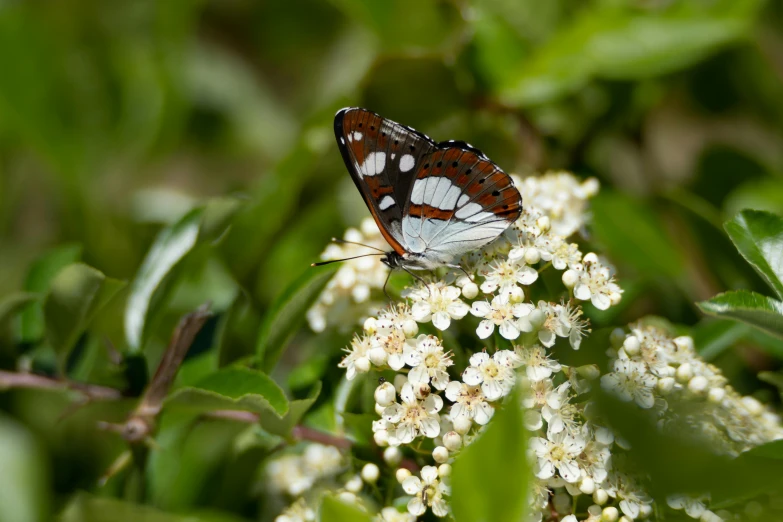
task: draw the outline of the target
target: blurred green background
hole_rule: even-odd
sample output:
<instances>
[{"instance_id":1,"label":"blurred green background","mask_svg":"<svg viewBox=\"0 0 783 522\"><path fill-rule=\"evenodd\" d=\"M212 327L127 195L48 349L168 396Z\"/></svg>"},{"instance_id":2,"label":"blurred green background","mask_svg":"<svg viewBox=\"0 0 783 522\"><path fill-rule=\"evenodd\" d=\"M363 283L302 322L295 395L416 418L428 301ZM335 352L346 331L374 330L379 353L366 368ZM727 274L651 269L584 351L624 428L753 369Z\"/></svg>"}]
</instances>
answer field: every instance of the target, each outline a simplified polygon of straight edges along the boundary
<instances>
[{"instance_id":1,"label":"blurred green background","mask_svg":"<svg viewBox=\"0 0 783 522\"><path fill-rule=\"evenodd\" d=\"M622 305L591 317L594 327L624 324L647 314L658 315L692 331L703 354L720 366L740 391L771 399L773 389L755 379L757 371L778 369L783 353L781 343L739 324L704 319L693 303L727 289L746 288L769 293L762 281L732 248L721 224L746 206L783 213L783 4L756 0L504 0L446 1L314 0L0 1L0 299L0 322L9 318L0 346L0 367L105 384L138 395L156 364L178 317L209 300L216 314L179 375L179 383L191 382L225 363L253 355L260 323L276 297L315 261L329 239L368 215L335 148L331 118L340 107L360 105L427 133L437 140L462 139L475 144L507 171L525 175L557 168L600 179L602 190L591 206L593 223L584 241L614 264L625 293ZM71 401L62 391L14 390L0 394L0 520L42 520L62 509L78 491L129 498L120 486L97 487L96 480L125 446L120 439L95 431L95 419L121 420L134 402L92 404L62 418ZM194 424L166 418L158 442L177 451L153 454L146 489L135 499L169 511L214 510L265 521L280 508L264 501L255 474L265 450L238 439L242 426L211 421ZM80 335L63 353L51 339L40 300L61 268L79 260L118 280L133 281L156 236L187 222L187 215L200 219L203 233L150 292L150 308L140 341L128 337L122 311L135 285L125 287L90 319L89 335ZM327 405L341 372L334 367L347 334L313 336L301 331L272 376L295 397L305 396L317 379L326 382L319 404Z\"/></svg>"}]
</instances>

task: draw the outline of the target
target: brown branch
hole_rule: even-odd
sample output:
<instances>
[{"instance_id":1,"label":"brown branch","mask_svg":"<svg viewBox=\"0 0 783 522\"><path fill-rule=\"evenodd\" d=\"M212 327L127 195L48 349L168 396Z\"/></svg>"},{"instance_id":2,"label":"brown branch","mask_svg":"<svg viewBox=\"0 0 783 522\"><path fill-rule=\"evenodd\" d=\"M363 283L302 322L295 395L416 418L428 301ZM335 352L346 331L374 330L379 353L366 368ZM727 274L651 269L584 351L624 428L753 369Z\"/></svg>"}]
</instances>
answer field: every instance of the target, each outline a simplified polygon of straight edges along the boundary
<instances>
[{"instance_id":1,"label":"brown branch","mask_svg":"<svg viewBox=\"0 0 783 522\"><path fill-rule=\"evenodd\" d=\"M346 438L338 437L301 425L297 425L293 429L292 433L295 439L309 441L337 447L341 449L347 449L352 446L352 442Z\"/></svg>"},{"instance_id":2,"label":"brown branch","mask_svg":"<svg viewBox=\"0 0 783 522\"><path fill-rule=\"evenodd\" d=\"M0 389L19 388L38 389L63 390L74 391L81 394L86 400L116 400L122 398L123 394L118 390L113 388L48 377L30 373L19 373L0 370Z\"/></svg>"}]
</instances>

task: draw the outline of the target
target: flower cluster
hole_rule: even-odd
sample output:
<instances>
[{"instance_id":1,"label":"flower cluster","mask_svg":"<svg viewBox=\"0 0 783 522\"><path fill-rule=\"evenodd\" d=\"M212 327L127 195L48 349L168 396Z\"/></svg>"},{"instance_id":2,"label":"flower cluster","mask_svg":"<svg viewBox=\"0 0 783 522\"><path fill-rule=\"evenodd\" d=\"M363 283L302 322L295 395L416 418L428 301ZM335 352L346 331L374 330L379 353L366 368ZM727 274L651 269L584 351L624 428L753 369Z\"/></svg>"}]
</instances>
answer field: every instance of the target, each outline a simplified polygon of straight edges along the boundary
<instances>
[{"instance_id":1,"label":"flower cluster","mask_svg":"<svg viewBox=\"0 0 783 522\"><path fill-rule=\"evenodd\" d=\"M362 333L355 336L339 365L348 381L363 378L380 380L373 394L377 419L372 422L373 437L394 477L385 496L375 495L378 521L412 521L428 512L437 517L449 517L451 463L489 424L496 409L516 386L529 438L528 451L535 479L527 493L530 507L529 521L558 520L566 522L643 519L663 510L683 509L686 514L711 521L727 515L709 510L708 498L672 497L666 506L655 505L643 486L644 480L624 462L628 445L600 418L590 396L599 387L653 415L663 430L674 417L713 435L718 448L733 456L755 445L783 436L778 418L754 399L737 394L716 368L700 360L689 337L671 337L662 331L640 323L613 335L609 367L605 373L596 365L568 367L552 355L555 345L579 349L583 338L590 332L581 307L586 304L602 311L619 303L623 295L610 266L595 253L585 253L569 237L585 225L588 198L598 191L596 180L579 181L568 173L553 173L517 182L526 205L521 216L497 241L459 260L466 273L450 270L404 290L400 301L365 319ZM347 484L340 494L369 497L378 474L363 490L361 478ZM702 403L701 414L673 413L673 400ZM338 286L331 285L316 307L324 313ZM345 295L354 294L350 284L339 289ZM551 284L559 278L563 287Z\"/></svg>"}]
</instances>

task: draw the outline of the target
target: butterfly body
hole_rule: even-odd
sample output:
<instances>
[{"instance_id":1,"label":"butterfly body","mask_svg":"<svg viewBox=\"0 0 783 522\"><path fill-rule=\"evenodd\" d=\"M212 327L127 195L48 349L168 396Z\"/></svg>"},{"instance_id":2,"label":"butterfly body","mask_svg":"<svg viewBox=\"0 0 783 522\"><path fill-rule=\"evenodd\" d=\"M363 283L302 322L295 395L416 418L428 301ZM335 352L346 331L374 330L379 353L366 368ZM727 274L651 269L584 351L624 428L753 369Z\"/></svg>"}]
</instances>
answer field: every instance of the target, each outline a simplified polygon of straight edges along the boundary
<instances>
[{"instance_id":1,"label":"butterfly body","mask_svg":"<svg viewBox=\"0 0 783 522\"><path fill-rule=\"evenodd\" d=\"M388 267L419 270L431 270L440 266L452 266L465 253L480 247L497 238L522 212L522 200L510 177L480 151L464 142L452 141L437 143L422 133L361 108L346 108L337 113L334 124L336 137L344 162L382 234L393 249L381 259Z\"/></svg>"}]
</instances>

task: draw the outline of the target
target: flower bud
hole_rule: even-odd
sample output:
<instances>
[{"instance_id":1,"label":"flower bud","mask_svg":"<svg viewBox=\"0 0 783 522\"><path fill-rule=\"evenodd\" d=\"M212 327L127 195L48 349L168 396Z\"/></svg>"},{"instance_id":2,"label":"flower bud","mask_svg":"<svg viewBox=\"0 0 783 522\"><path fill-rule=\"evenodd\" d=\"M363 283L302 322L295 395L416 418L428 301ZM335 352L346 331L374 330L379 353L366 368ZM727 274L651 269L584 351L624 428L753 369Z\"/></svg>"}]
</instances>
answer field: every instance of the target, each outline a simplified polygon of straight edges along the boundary
<instances>
[{"instance_id":1,"label":"flower bud","mask_svg":"<svg viewBox=\"0 0 783 522\"><path fill-rule=\"evenodd\" d=\"M589 477L584 477L579 484L579 490L583 493L589 495L593 494L595 491L595 483L593 479Z\"/></svg>"},{"instance_id":2,"label":"flower bud","mask_svg":"<svg viewBox=\"0 0 783 522\"><path fill-rule=\"evenodd\" d=\"M369 484L373 484L378 480L380 472L378 466L373 463L368 463L362 468L361 475L362 479Z\"/></svg>"},{"instance_id":3,"label":"flower bud","mask_svg":"<svg viewBox=\"0 0 783 522\"><path fill-rule=\"evenodd\" d=\"M634 522L633 519L631 519L625 516L621 516L618 522Z\"/></svg>"},{"instance_id":4,"label":"flower bud","mask_svg":"<svg viewBox=\"0 0 783 522\"><path fill-rule=\"evenodd\" d=\"M443 446L438 446L433 449L432 456L436 463L442 464L447 462L449 458L449 452L447 448Z\"/></svg>"},{"instance_id":5,"label":"flower bud","mask_svg":"<svg viewBox=\"0 0 783 522\"><path fill-rule=\"evenodd\" d=\"M717 404L721 402L724 398L726 393L724 388L714 387L709 390L708 395L708 400L713 403Z\"/></svg>"},{"instance_id":6,"label":"flower bud","mask_svg":"<svg viewBox=\"0 0 783 522\"><path fill-rule=\"evenodd\" d=\"M404 335L408 338L414 338L418 333L419 329L418 324L415 320L411 319L405 319L403 323L402 327Z\"/></svg>"},{"instance_id":7,"label":"flower bud","mask_svg":"<svg viewBox=\"0 0 783 522\"><path fill-rule=\"evenodd\" d=\"M375 412L379 415L377 416L382 417L386 407L376 403L375 406Z\"/></svg>"},{"instance_id":8,"label":"flower bud","mask_svg":"<svg viewBox=\"0 0 783 522\"><path fill-rule=\"evenodd\" d=\"M608 494L605 490L601 489L597 489L593 494L593 500L598 506L605 504L608 500Z\"/></svg>"},{"instance_id":9,"label":"flower bud","mask_svg":"<svg viewBox=\"0 0 783 522\"><path fill-rule=\"evenodd\" d=\"M649 504L641 504L640 509L640 518L645 518L652 514L653 509L651 505Z\"/></svg>"},{"instance_id":10,"label":"flower bud","mask_svg":"<svg viewBox=\"0 0 783 522\"><path fill-rule=\"evenodd\" d=\"M344 491L337 494L338 499L343 503L352 504L356 503L357 499L356 495L349 491Z\"/></svg>"},{"instance_id":11,"label":"flower bud","mask_svg":"<svg viewBox=\"0 0 783 522\"><path fill-rule=\"evenodd\" d=\"M357 475L355 475L348 480L345 485L345 489L353 493L357 493L362 490L363 485L361 477Z\"/></svg>"},{"instance_id":12,"label":"flower bud","mask_svg":"<svg viewBox=\"0 0 783 522\"><path fill-rule=\"evenodd\" d=\"M368 335L372 335L376 333L377 329L377 321L375 317L368 317L365 321L363 325L363 329Z\"/></svg>"},{"instance_id":13,"label":"flower bud","mask_svg":"<svg viewBox=\"0 0 783 522\"><path fill-rule=\"evenodd\" d=\"M540 329L546 319L545 315L542 311L538 309L533 309L527 317L534 329Z\"/></svg>"},{"instance_id":14,"label":"flower bud","mask_svg":"<svg viewBox=\"0 0 783 522\"><path fill-rule=\"evenodd\" d=\"M406 479L412 475L411 471L405 468L400 468L396 470L395 476L397 481L401 484Z\"/></svg>"},{"instance_id":15,"label":"flower bud","mask_svg":"<svg viewBox=\"0 0 783 522\"><path fill-rule=\"evenodd\" d=\"M677 368L675 376L678 382L684 384L688 382L693 376L693 371L692 367L690 363L683 363Z\"/></svg>"},{"instance_id":16,"label":"flower bud","mask_svg":"<svg viewBox=\"0 0 783 522\"><path fill-rule=\"evenodd\" d=\"M639 354L641 346L639 339L633 335L628 335L623 342L623 347L626 353L630 358L638 354Z\"/></svg>"},{"instance_id":17,"label":"flower bud","mask_svg":"<svg viewBox=\"0 0 783 522\"><path fill-rule=\"evenodd\" d=\"M462 437L455 431L450 431L443 435L443 444L448 450L453 452L459 450L462 445Z\"/></svg>"},{"instance_id":18,"label":"flower bud","mask_svg":"<svg viewBox=\"0 0 783 522\"><path fill-rule=\"evenodd\" d=\"M591 517L596 519L600 517L602 510L601 506L600 506L596 504L591 504L587 509L588 515Z\"/></svg>"},{"instance_id":19,"label":"flower bud","mask_svg":"<svg viewBox=\"0 0 783 522\"><path fill-rule=\"evenodd\" d=\"M696 376L691 379L688 383L688 388L692 393L696 394L700 394L704 392L707 388L709 384L707 378L703 376Z\"/></svg>"},{"instance_id":20,"label":"flower bud","mask_svg":"<svg viewBox=\"0 0 783 522\"><path fill-rule=\"evenodd\" d=\"M376 403L384 407L388 406L394 402L396 398L396 391L394 386L389 382L384 382L378 386L374 392L374 396Z\"/></svg>"},{"instance_id":21,"label":"flower bud","mask_svg":"<svg viewBox=\"0 0 783 522\"><path fill-rule=\"evenodd\" d=\"M524 294L523 289L517 286L512 286L508 292L509 303L517 303L521 302L524 298Z\"/></svg>"},{"instance_id":22,"label":"flower bud","mask_svg":"<svg viewBox=\"0 0 783 522\"><path fill-rule=\"evenodd\" d=\"M564 271L562 277L562 281L564 285L568 288L574 287L579 280L579 273L572 269L567 269L569 270Z\"/></svg>"},{"instance_id":23,"label":"flower bud","mask_svg":"<svg viewBox=\"0 0 783 522\"><path fill-rule=\"evenodd\" d=\"M453 419L454 429L457 433L462 434L467 433L470 429L472 425L472 421L469 417L461 415Z\"/></svg>"},{"instance_id":24,"label":"flower bud","mask_svg":"<svg viewBox=\"0 0 783 522\"><path fill-rule=\"evenodd\" d=\"M622 294L618 292L612 292L609 294L610 304L611 306L615 306L619 304L622 300Z\"/></svg>"},{"instance_id":25,"label":"flower bud","mask_svg":"<svg viewBox=\"0 0 783 522\"><path fill-rule=\"evenodd\" d=\"M542 216L536 220L536 224L541 231L544 232L550 230L551 226L550 218L547 216Z\"/></svg>"},{"instance_id":26,"label":"flower bud","mask_svg":"<svg viewBox=\"0 0 783 522\"><path fill-rule=\"evenodd\" d=\"M371 366L370 361L367 357L359 357L354 363L355 370L359 373L365 373L369 371Z\"/></svg>"},{"instance_id":27,"label":"flower bud","mask_svg":"<svg viewBox=\"0 0 783 522\"><path fill-rule=\"evenodd\" d=\"M746 396L741 399L741 401L746 410L752 415L757 415L763 412L763 407L761 403L756 399L750 396Z\"/></svg>"},{"instance_id":28,"label":"flower bud","mask_svg":"<svg viewBox=\"0 0 783 522\"><path fill-rule=\"evenodd\" d=\"M541 258L539 251L535 248L528 248L525 252L524 259L526 264L532 265L538 263Z\"/></svg>"},{"instance_id":29,"label":"flower bud","mask_svg":"<svg viewBox=\"0 0 783 522\"><path fill-rule=\"evenodd\" d=\"M611 507L604 508L602 512L601 521L604 522L613 522L617 521L619 517L619 513L616 507L609 506Z\"/></svg>"},{"instance_id":30,"label":"flower bud","mask_svg":"<svg viewBox=\"0 0 783 522\"><path fill-rule=\"evenodd\" d=\"M600 186L599 180L594 177L590 177L584 181L581 185L582 192L587 199L594 196L598 193Z\"/></svg>"},{"instance_id":31,"label":"flower bud","mask_svg":"<svg viewBox=\"0 0 783 522\"><path fill-rule=\"evenodd\" d=\"M381 431L376 431L373 435L374 440L379 447L385 447L389 445L388 438L388 433L385 429Z\"/></svg>"},{"instance_id":32,"label":"flower bud","mask_svg":"<svg viewBox=\"0 0 783 522\"><path fill-rule=\"evenodd\" d=\"M479 292L479 288L475 283L471 281L462 287L462 292L463 296L467 299L473 299L477 297Z\"/></svg>"},{"instance_id":33,"label":"flower bud","mask_svg":"<svg viewBox=\"0 0 783 522\"><path fill-rule=\"evenodd\" d=\"M691 352L695 351L694 343L692 338L688 336L681 336L672 340L679 349Z\"/></svg>"},{"instance_id":34,"label":"flower bud","mask_svg":"<svg viewBox=\"0 0 783 522\"><path fill-rule=\"evenodd\" d=\"M383 453L384 460L388 465L393 467L398 465L401 461L403 456L401 450L397 447L392 446L386 448Z\"/></svg>"},{"instance_id":35,"label":"flower bud","mask_svg":"<svg viewBox=\"0 0 783 522\"><path fill-rule=\"evenodd\" d=\"M593 252L590 252L585 255L581 261L585 264L594 264L599 262L598 256Z\"/></svg>"},{"instance_id":36,"label":"flower bud","mask_svg":"<svg viewBox=\"0 0 783 522\"><path fill-rule=\"evenodd\" d=\"M581 490L580 490L578 485L573 483L565 483L564 485L567 493L572 497L577 497L581 494Z\"/></svg>"},{"instance_id":37,"label":"flower bud","mask_svg":"<svg viewBox=\"0 0 783 522\"><path fill-rule=\"evenodd\" d=\"M595 364L590 364L586 365L580 366L576 368L577 374L582 377L589 380L594 380L600 377L600 368Z\"/></svg>"},{"instance_id":38,"label":"flower bud","mask_svg":"<svg viewBox=\"0 0 783 522\"><path fill-rule=\"evenodd\" d=\"M386 364L388 357L388 353L383 348L379 346L375 346L368 351L368 357L371 363L376 366L383 366Z\"/></svg>"},{"instance_id":39,"label":"flower bud","mask_svg":"<svg viewBox=\"0 0 783 522\"><path fill-rule=\"evenodd\" d=\"M452 468L450 464L444 463L445 464L441 464L438 468L438 473L441 478L447 477L451 475Z\"/></svg>"},{"instance_id":40,"label":"flower bud","mask_svg":"<svg viewBox=\"0 0 783 522\"><path fill-rule=\"evenodd\" d=\"M431 391L431 387L425 383L420 384L413 386L416 397L420 400L424 400L430 395Z\"/></svg>"},{"instance_id":41,"label":"flower bud","mask_svg":"<svg viewBox=\"0 0 783 522\"><path fill-rule=\"evenodd\" d=\"M675 380L671 377L666 377L659 379L656 386L658 390L662 395L666 395L672 391L675 385Z\"/></svg>"}]
</instances>

